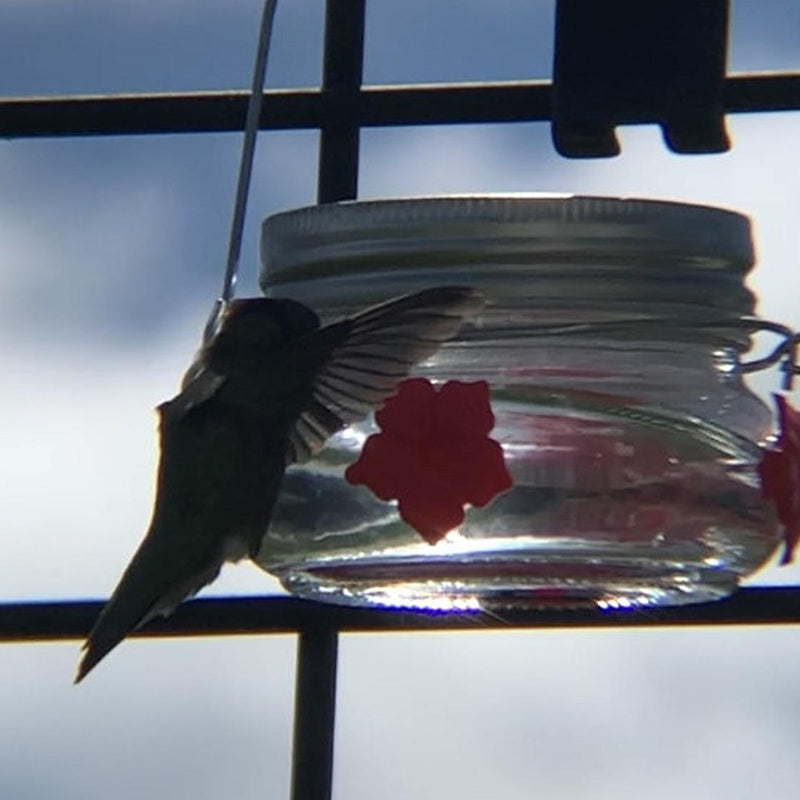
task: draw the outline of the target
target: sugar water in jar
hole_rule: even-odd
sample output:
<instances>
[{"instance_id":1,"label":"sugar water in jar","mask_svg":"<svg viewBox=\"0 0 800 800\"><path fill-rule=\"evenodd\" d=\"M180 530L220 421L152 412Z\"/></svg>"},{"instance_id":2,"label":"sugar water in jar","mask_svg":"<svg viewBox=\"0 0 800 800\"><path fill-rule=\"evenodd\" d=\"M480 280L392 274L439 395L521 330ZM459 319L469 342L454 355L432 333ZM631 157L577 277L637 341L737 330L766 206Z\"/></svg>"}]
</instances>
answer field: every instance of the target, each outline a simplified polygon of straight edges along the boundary
<instances>
[{"instance_id":1,"label":"sugar water in jar","mask_svg":"<svg viewBox=\"0 0 800 800\"><path fill-rule=\"evenodd\" d=\"M711 207L633 199L549 196L452 196L321 205L274 215L263 222L262 286L267 295L300 300L329 322L401 294L435 286L471 286L487 298L484 310L413 374L439 387L450 381L487 384L495 424L489 436L499 444L512 485L483 506L466 506L462 523L432 545L400 517L396 501L381 499L365 485L353 485L343 477L377 427L374 416L335 435L313 461L289 468L258 560L291 591L304 597L355 604L441 609L596 605L607 607L692 603L726 596L773 554L780 536L771 505L762 499L756 469L772 418L765 405L744 385L738 365L751 340L742 319L753 314L754 298L743 282L754 261L749 221L742 215Z\"/></svg>"}]
</instances>

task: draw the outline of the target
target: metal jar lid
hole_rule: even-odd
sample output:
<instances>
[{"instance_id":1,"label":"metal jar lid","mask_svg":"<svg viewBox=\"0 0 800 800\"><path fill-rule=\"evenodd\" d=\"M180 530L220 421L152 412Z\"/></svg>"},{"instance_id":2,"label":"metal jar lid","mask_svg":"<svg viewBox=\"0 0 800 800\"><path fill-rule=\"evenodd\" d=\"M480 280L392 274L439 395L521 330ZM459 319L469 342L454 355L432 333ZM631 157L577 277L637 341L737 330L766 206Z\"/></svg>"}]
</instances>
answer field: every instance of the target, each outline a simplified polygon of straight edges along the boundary
<instances>
[{"instance_id":1,"label":"metal jar lid","mask_svg":"<svg viewBox=\"0 0 800 800\"><path fill-rule=\"evenodd\" d=\"M450 196L345 202L312 206L273 215L263 222L261 256L267 282L273 283L311 271L323 264L349 263L355 268L357 263L391 254L407 258L431 252L463 251L479 245L487 256L523 252L536 256L581 255L651 256L659 254L674 261L710 268L727 268L744 272L752 265L754 256L748 218L735 212L707 206L640 199L550 195L456 195Z\"/></svg>"},{"instance_id":2,"label":"metal jar lid","mask_svg":"<svg viewBox=\"0 0 800 800\"><path fill-rule=\"evenodd\" d=\"M458 195L346 202L313 206L273 215L263 222L261 250L262 263L261 286L268 294L289 296L331 313L343 311L429 285L466 283L505 304L543 307L618 306L653 308L652 315L674 314L687 320L710 313L730 319L752 314L755 300L743 281L755 259L749 221L745 215L713 207L653 200L559 195Z\"/></svg>"}]
</instances>

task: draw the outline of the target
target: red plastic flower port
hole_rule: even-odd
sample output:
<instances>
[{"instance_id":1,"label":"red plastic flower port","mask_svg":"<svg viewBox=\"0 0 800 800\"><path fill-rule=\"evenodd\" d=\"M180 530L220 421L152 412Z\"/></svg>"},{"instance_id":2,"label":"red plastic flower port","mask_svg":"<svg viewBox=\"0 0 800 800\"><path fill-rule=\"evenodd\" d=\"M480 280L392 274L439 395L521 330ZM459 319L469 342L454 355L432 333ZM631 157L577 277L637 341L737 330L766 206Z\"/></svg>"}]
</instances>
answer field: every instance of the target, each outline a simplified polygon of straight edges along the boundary
<instances>
[{"instance_id":1,"label":"red plastic flower port","mask_svg":"<svg viewBox=\"0 0 800 800\"><path fill-rule=\"evenodd\" d=\"M484 381L465 383L451 380L438 389L427 380L415 378L403 381L396 392L375 415L382 432L368 437L358 460L345 471L346 480L353 484L364 484L383 500L397 499L401 518L433 545L464 520L464 504L484 506L500 493L511 487L512 482L505 465L501 446L488 436L494 425L494 417L490 408L488 384Z\"/></svg>"},{"instance_id":2,"label":"red plastic flower port","mask_svg":"<svg viewBox=\"0 0 800 800\"><path fill-rule=\"evenodd\" d=\"M784 550L781 563L788 564L792 562L795 550L800 539L800 412L791 407L783 395L774 395L779 414L779 434L776 449L765 452L759 465L759 472L763 496L774 502L778 517L783 526Z\"/></svg>"}]
</instances>

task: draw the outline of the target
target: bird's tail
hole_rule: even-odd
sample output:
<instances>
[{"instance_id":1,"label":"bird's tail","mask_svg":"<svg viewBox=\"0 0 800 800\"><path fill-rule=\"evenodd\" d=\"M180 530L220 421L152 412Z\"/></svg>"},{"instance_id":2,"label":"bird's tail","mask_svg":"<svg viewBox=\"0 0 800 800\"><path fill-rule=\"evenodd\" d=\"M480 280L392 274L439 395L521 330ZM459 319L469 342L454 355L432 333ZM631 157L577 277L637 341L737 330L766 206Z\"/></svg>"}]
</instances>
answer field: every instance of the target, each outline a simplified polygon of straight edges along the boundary
<instances>
[{"instance_id":1,"label":"bird's tail","mask_svg":"<svg viewBox=\"0 0 800 800\"><path fill-rule=\"evenodd\" d=\"M139 628L155 617L168 615L185 599L213 580L218 574L222 563L221 559L202 572L190 571L186 578L176 580L174 573L159 581L164 565L170 563L166 553L153 553L145 540L126 570L113 594L100 613L82 649L83 653L74 682L78 683L113 649L131 632Z\"/></svg>"}]
</instances>

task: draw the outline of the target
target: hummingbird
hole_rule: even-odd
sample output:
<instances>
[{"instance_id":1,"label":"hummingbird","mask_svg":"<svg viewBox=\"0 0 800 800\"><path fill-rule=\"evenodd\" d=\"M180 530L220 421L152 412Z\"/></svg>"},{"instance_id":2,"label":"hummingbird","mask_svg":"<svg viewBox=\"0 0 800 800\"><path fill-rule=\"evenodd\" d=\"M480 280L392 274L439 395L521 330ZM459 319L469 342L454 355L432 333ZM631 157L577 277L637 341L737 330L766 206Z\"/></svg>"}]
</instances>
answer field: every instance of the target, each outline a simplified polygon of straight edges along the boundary
<instances>
[{"instance_id":1,"label":"hummingbird","mask_svg":"<svg viewBox=\"0 0 800 800\"><path fill-rule=\"evenodd\" d=\"M287 466L313 457L334 433L363 418L383 403L416 364L430 357L484 306L482 296L468 287L439 287L405 295L323 327L312 309L291 299L247 298L226 302L182 381L180 393L158 406L160 453L154 505L149 528L87 638L75 680L78 684L127 634L158 616L168 616L180 603L217 578L223 563L257 555Z\"/></svg>"}]
</instances>

